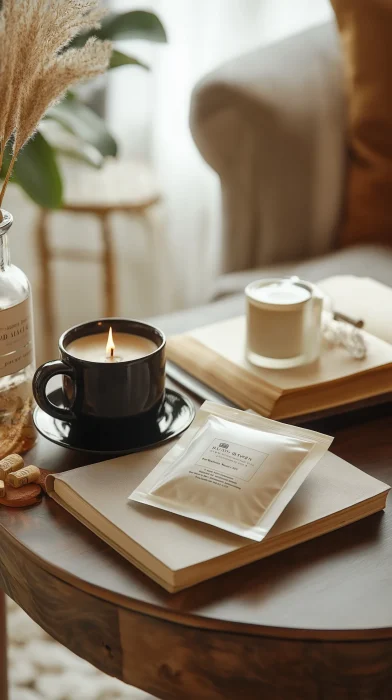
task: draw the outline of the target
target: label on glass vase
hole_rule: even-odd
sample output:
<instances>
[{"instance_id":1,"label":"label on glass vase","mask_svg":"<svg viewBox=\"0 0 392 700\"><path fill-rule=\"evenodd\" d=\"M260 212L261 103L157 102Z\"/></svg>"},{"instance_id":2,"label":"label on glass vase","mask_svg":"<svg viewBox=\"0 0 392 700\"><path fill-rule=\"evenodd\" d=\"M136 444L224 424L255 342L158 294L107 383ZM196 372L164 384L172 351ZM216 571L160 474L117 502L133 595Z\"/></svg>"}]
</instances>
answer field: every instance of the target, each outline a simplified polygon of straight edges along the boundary
<instances>
[{"instance_id":1,"label":"label on glass vase","mask_svg":"<svg viewBox=\"0 0 392 700\"><path fill-rule=\"evenodd\" d=\"M33 362L32 321L30 307L30 300L29 298L18 304L0 311L0 377L2 377L13 374L25 368Z\"/></svg>"}]
</instances>

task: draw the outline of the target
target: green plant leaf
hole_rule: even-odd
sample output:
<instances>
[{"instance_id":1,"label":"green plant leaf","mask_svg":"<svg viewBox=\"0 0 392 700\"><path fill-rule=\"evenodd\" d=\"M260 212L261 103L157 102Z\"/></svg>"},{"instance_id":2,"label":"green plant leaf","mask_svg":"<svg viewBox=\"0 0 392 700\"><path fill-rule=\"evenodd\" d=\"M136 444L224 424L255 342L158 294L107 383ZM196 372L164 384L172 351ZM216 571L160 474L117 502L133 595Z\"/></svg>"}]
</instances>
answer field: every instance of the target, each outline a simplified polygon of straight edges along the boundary
<instances>
[{"instance_id":1,"label":"green plant leaf","mask_svg":"<svg viewBox=\"0 0 392 700\"><path fill-rule=\"evenodd\" d=\"M84 163L97 170L101 169L104 163L104 159L100 153L90 144L83 142L79 145L58 145L54 146L56 154L60 156L64 156L74 161Z\"/></svg>"},{"instance_id":2,"label":"green plant leaf","mask_svg":"<svg viewBox=\"0 0 392 700\"><path fill-rule=\"evenodd\" d=\"M4 154L2 166L0 174L0 179L4 181L12 156L12 149L11 142L9 141L6 146L5 152ZM14 176L11 177L11 183L14 179Z\"/></svg>"},{"instance_id":3,"label":"green plant leaf","mask_svg":"<svg viewBox=\"0 0 392 700\"><path fill-rule=\"evenodd\" d=\"M103 19L101 29L92 33L100 38L105 39L117 40L122 39L134 39L165 43L167 39L165 30L160 20L155 14L150 12L137 10L118 14L110 14Z\"/></svg>"},{"instance_id":4,"label":"green plant leaf","mask_svg":"<svg viewBox=\"0 0 392 700\"><path fill-rule=\"evenodd\" d=\"M92 145L104 156L117 156L117 145L115 140L108 130L104 121L96 113L73 96L71 99L66 99L48 111L47 118L53 119L59 123L66 129L88 143Z\"/></svg>"},{"instance_id":5,"label":"green plant leaf","mask_svg":"<svg viewBox=\"0 0 392 700\"><path fill-rule=\"evenodd\" d=\"M64 129L62 125L52 119L42 120L40 127L40 131L55 151L57 154L66 156L80 162L83 162L99 170L103 166L105 159L99 151L94 146L68 131Z\"/></svg>"},{"instance_id":6,"label":"green plant leaf","mask_svg":"<svg viewBox=\"0 0 392 700\"><path fill-rule=\"evenodd\" d=\"M113 49L109 68L112 69L120 67L126 65L136 65L145 69L150 70L149 66L132 56L127 55L117 50L114 50Z\"/></svg>"},{"instance_id":7,"label":"green plant leaf","mask_svg":"<svg viewBox=\"0 0 392 700\"><path fill-rule=\"evenodd\" d=\"M60 208L62 204L63 186L61 175L57 163L54 151L41 133L37 132L33 138L29 141L20 153L15 165L14 174L14 181L18 183L33 201L42 207L50 209Z\"/></svg>"}]
</instances>

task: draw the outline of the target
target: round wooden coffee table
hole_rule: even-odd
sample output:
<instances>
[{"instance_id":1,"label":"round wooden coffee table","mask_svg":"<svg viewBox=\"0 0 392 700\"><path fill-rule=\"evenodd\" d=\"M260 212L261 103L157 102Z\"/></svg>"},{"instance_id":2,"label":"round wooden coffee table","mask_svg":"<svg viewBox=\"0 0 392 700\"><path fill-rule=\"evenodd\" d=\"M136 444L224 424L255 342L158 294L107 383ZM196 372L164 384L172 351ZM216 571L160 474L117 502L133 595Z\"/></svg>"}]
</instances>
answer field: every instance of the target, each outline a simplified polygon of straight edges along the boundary
<instances>
[{"instance_id":1,"label":"round wooden coffee table","mask_svg":"<svg viewBox=\"0 0 392 700\"><path fill-rule=\"evenodd\" d=\"M40 625L57 640L100 669L165 700L282 700L286 698L302 700L329 699L381 700L392 697L392 506L385 512L174 595L169 594L127 562L47 497L39 505L23 510L0 508L0 586ZM316 427L335 436L332 451L382 480L392 484L392 407L387 405L318 422ZM41 439L28 459L45 468L62 472L93 460L86 455L66 450Z\"/></svg>"}]
</instances>

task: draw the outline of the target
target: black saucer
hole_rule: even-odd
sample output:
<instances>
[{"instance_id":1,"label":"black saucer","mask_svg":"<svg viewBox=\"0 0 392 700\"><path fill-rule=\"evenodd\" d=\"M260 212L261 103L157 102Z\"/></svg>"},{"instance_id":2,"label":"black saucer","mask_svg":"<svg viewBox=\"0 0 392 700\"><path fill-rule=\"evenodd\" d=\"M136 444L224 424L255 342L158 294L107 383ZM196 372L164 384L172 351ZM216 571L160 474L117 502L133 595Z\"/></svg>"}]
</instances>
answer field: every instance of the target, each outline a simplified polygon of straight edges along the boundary
<instances>
[{"instance_id":1,"label":"black saucer","mask_svg":"<svg viewBox=\"0 0 392 700\"><path fill-rule=\"evenodd\" d=\"M56 444L75 450L101 454L120 455L139 451L159 445L181 434L191 423L195 415L195 409L192 402L185 396L171 389L166 389L165 399L160 410L157 420L150 426L138 424L137 419L123 427L112 430L105 425L105 429L87 429L74 422L55 419L44 412L37 406L34 412L34 422L37 429L44 437ZM48 393L49 400L57 405L62 406L62 390L58 389Z\"/></svg>"}]
</instances>

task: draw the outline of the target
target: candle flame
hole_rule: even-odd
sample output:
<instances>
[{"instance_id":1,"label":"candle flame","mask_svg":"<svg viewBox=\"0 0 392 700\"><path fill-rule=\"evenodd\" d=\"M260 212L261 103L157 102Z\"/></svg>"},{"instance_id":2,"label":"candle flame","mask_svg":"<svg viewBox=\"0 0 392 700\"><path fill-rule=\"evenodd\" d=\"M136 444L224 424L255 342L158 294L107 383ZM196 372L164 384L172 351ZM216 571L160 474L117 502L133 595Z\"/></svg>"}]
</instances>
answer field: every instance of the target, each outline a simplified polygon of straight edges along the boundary
<instances>
[{"instance_id":1,"label":"candle flame","mask_svg":"<svg viewBox=\"0 0 392 700\"><path fill-rule=\"evenodd\" d=\"M115 345L113 339L112 327L110 327L108 334L108 339L106 347L106 357L111 358L115 357L114 356L115 350Z\"/></svg>"}]
</instances>

